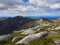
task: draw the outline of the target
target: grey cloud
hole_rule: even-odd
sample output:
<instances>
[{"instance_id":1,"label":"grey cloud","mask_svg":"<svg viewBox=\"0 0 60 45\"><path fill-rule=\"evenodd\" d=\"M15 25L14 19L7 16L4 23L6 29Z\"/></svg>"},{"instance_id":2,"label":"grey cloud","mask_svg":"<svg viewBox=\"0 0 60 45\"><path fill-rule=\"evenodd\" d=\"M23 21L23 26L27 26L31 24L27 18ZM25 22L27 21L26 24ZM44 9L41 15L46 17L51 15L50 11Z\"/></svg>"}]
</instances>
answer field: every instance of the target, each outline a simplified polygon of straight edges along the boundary
<instances>
[{"instance_id":1,"label":"grey cloud","mask_svg":"<svg viewBox=\"0 0 60 45\"><path fill-rule=\"evenodd\" d=\"M46 10L56 10L60 9L60 4L59 5L56 3L60 3L60 1L60 0L29 0L29 2L27 2L27 6L23 1L24 0L0 0L0 10L8 10L12 12L13 11L14 11L25 14L25 13L34 12L42 12Z\"/></svg>"},{"instance_id":2,"label":"grey cloud","mask_svg":"<svg viewBox=\"0 0 60 45\"><path fill-rule=\"evenodd\" d=\"M0 4L4 4L3 5L3 7L1 7L2 5L0 5L0 11L1 10L8 9L9 8L13 8L17 5L23 5L25 3L21 0L0 0Z\"/></svg>"}]
</instances>

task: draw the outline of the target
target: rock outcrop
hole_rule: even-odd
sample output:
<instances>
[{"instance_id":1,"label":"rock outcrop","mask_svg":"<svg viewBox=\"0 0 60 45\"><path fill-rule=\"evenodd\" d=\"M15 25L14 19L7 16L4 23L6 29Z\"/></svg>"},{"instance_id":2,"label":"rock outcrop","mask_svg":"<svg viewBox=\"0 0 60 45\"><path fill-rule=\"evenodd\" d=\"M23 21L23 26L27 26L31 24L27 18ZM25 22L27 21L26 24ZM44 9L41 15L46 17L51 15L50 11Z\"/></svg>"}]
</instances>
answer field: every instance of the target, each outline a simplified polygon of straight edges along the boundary
<instances>
[{"instance_id":1,"label":"rock outcrop","mask_svg":"<svg viewBox=\"0 0 60 45\"><path fill-rule=\"evenodd\" d=\"M9 35L4 35L0 36L0 41L9 41L7 40L11 39L11 35L7 34Z\"/></svg>"},{"instance_id":2,"label":"rock outcrop","mask_svg":"<svg viewBox=\"0 0 60 45\"><path fill-rule=\"evenodd\" d=\"M26 44L30 41L35 39L42 38L48 35L48 32L42 32L35 34L26 36L26 37L16 43L17 44Z\"/></svg>"},{"instance_id":3,"label":"rock outcrop","mask_svg":"<svg viewBox=\"0 0 60 45\"><path fill-rule=\"evenodd\" d=\"M17 36L13 38L12 41L13 42L14 42L18 39L22 37L19 36Z\"/></svg>"},{"instance_id":4,"label":"rock outcrop","mask_svg":"<svg viewBox=\"0 0 60 45\"><path fill-rule=\"evenodd\" d=\"M32 28L28 28L30 29L26 29L21 33L24 34L29 34L30 35L35 33L37 31L32 30Z\"/></svg>"}]
</instances>

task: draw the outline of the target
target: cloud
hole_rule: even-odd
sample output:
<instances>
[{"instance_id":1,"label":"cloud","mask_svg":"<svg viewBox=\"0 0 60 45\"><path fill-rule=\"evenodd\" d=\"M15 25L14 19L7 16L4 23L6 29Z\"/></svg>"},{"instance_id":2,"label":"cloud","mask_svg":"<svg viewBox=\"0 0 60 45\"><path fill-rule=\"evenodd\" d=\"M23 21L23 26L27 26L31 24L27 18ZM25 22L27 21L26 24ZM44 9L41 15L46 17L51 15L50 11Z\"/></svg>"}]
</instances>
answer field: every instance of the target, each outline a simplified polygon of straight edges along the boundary
<instances>
[{"instance_id":1,"label":"cloud","mask_svg":"<svg viewBox=\"0 0 60 45\"><path fill-rule=\"evenodd\" d=\"M59 9L60 7L60 0L32 0L34 1L30 0L29 1L29 3L33 5L39 6L40 8L47 9L45 8L50 9Z\"/></svg>"},{"instance_id":2,"label":"cloud","mask_svg":"<svg viewBox=\"0 0 60 45\"><path fill-rule=\"evenodd\" d=\"M56 10L60 8L59 5L60 7L60 2L58 5L59 0L29 0L29 3L28 1L26 6L26 4L20 5L13 9L10 10L15 10L13 11L17 10L21 12L21 13L25 13L34 12L39 12L39 13L44 11L47 10Z\"/></svg>"},{"instance_id":3,"label":"cloud","mask_svg":"<svg viewBox=\"0 0 60 45\"><path fill-rule=\"evenodd\" d=\"M35 7L31 5L25 6L27 5L18 5L17 7L12 9L10 8L7 10L11 11L15 11L26 12L36 12L40 10L40 8L39 7Z\"/></svg>"},{"instance_id":4,"label":"cloud","mask_svg":"<svg viewBox=\"0 0 60 45\"><path fill-rule=\"evenodd\" d=\"M30 0L29 1L29 3L35 5L39 6L44 7L48 6L48 3L46 1L40 0L32 0L34 1Z\"/></svg>"},{"instance_id":5,"label":"cloud","mask_svg":"<svg viewBox=\"0 0 60 45\"><path fill-rule=\"evenodd\" d=\"M18 0L0 0L0 10L8 9L9 8L13 8L17 5L23 5L25 3L21 0L16 1Z\"/></svg>"},{"instance_id":6,"label":"cloud","mask_svg":"<svg viewBox=\"0 0 60 45\"><path fill-rule=\"evenodd\" d=\"M6 5L2 3L0 3L0 10L2 10L6 9L7 5Z\"/></svg>"},{"instance_id":7,"label":"cloud","mask_svg":"<svg viewBox=\"0 0 60 45\"><path fill-rule=\"evenodd\" d=\"M60 0L30 0L26 2L25 2L22 0L0 0L0 10L7 10L7 11L11 12L15 13L13 12L18 12L20 14L26 14L34 12L39 12L37 13L43 12L47 10L55 10L60 9Z\"/></svg>"},{"instance_id":8,"label":"cloud","mask_svg":"<svg viewBox=\"0 0 60 45\"><path fill-rule=\"evenodd\" d=\"M53 9L60 9L60 3L58 3L50 5L50 8Z\"/></svg>"}]
</instances>

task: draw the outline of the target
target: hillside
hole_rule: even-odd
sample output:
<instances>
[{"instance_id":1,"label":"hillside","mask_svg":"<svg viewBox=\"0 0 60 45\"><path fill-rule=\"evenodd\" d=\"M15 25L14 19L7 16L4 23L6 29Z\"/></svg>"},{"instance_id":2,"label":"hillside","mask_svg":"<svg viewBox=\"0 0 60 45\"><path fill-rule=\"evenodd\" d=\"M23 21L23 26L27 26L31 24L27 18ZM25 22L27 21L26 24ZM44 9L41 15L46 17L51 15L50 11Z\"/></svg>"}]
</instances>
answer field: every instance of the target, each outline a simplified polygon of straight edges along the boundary
<instances>
[{"instance_id":1,"label":"hillside","mask_svg":"<svg viewBox=\"0 0 60 45\"><path fill-rule=\"evenodd\" d=\"M0 25L2 25L2 27L0 29L2 28L5 29L2 31L2 34L3 32L7 32L4 35L0 35L0 45L60 45L60 25L59 25L60 23L59 22L60 22L60 19L57 20L48 20L48 19L43 19L43 18L42 19L30 19L31 18L21 17L21 16L17 16L18 17L8 18L8 19L6 19L6 20L2 21ZM6 26L5 28L3 28L3 26ZM11 27L9 27L10 25ZM3 25L3 24L5 24ZM21 21L22 21L22 22ZM6 28L6 29L5 28ZM5 31L4 31L5 30ZM11 32L11 33L10 33ZM10 34L9 34L10 33Z\"/></svg>"},{"instance_id":2,"label":"hillside","mask_svg":"<svg viewBox=\"0 0 60 45\"><path fill-rule=\"evenodd\" d=\"M0 35L3 34L8 34L13 32L11 31L17 30L19 26L20 28L21 25L25 25L24 24L35 20L36 19L32 19L20 16L17 16L12 18L10 17L2 21L0 21Z\"/></svg>"},{"instance_id":3,"label":"hillside","mask_svg":"<svg viewBox=\"0 0 60 45\"><path fill-rule=\"evenodd\" d=\"M46 23L44 22L48 23L52 23L53 21L45 19L32 19L27 17L17 16L15 17L10 17L4 20L0 21L0 35L4 34L8 34L11 33L16 30L16 31L21 29L25 29L29 28L34 27L41 24L42 23Z\"/></svg>"},{"instance_id":4,"label":"hillside","mask_svg":"<svg viewBox=\"0 0 60 45\"><path fill-rule=\"evenodd\" d=\"M44 24L48 25L47 24L49 25L53 23L54 25L54 22L50 20L46 19L42 19L44 18L40 19L37 19L34 21L29 22L25 24L18 28L18 30L30 28L35 27L39 25L46 25Z\"/></svg>"},{"instance_id":5,"label":"hillside","mask_svg":"<svg viewBox=\"0 0 60 45\"><path fill-rule=\"evenodd\" d=\"M0 22L8 18L9 17L0 17Z\"/></svg>"}]
</instances>

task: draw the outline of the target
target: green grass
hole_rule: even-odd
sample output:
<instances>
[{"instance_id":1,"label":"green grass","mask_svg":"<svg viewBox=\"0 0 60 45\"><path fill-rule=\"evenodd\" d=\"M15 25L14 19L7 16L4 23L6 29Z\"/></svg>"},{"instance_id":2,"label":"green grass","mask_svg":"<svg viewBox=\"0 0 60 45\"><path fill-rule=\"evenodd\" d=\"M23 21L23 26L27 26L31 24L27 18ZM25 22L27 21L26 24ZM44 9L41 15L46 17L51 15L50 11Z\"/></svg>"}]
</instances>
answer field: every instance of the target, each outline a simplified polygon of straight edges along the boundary
<instances>
[{"instance_id":1,"label":"green grass","mask_svg":"<svg viewBox=\"0 0 60 45\"><path fill-rule=\"evenodd\" d=\"M60 39L60 30L54 30L54 32L58 33L53 35L50 33L49 33L48 37L54 39Z\"/></svg>"},{"instance_id":2,"label":"green grass","mask_svg":"<svg viewBox=\"0 0 60 45\"><path fill-rule=\"evenodd\" d=\"M60 33L60 30L55 30L55 32Z\"/></svg>"},{"instance_id":3,"label":"green grass","mask_svg":"<svg viewBox=\"0 0 60 45\"><path fill-rule=\"evenodd\" d=\"M18 45L16 44L10 40L6 42L0 42L0 45ZM21 45L25 45L23 44L18 44Z\"/></svg>"},{"instance_id":4,"label":"green grass","mask_svg":"<svg viewBox=\"0 0 60 45\"><path fill-rule=\"evenodd\" d=\"M60 35L50 35L47 37L54 39L60 39Z\"/></svg>"},{"instance_id":5,"label":"green grass","mask_svg":"<svg viewBox=\"0 0 60 45\"><path fill-rule=\"evenodd\" d=\"M28 45L55 45L54 41L52 39L48 38L43 38L45 39L37 39L29 42Z\"/></svg>"},{"instance_id":6,"label":"green grass","mask_svg":"<svg viewBox=\"0 0 60 45\"><path fill-rule=\"evenodd\" d=\"M16 33L12 33L12 35L11 33L12 37L19 36L24 37L28 35L24 34L23 34L20 32Z\"/></svg>"}]
</instances>

